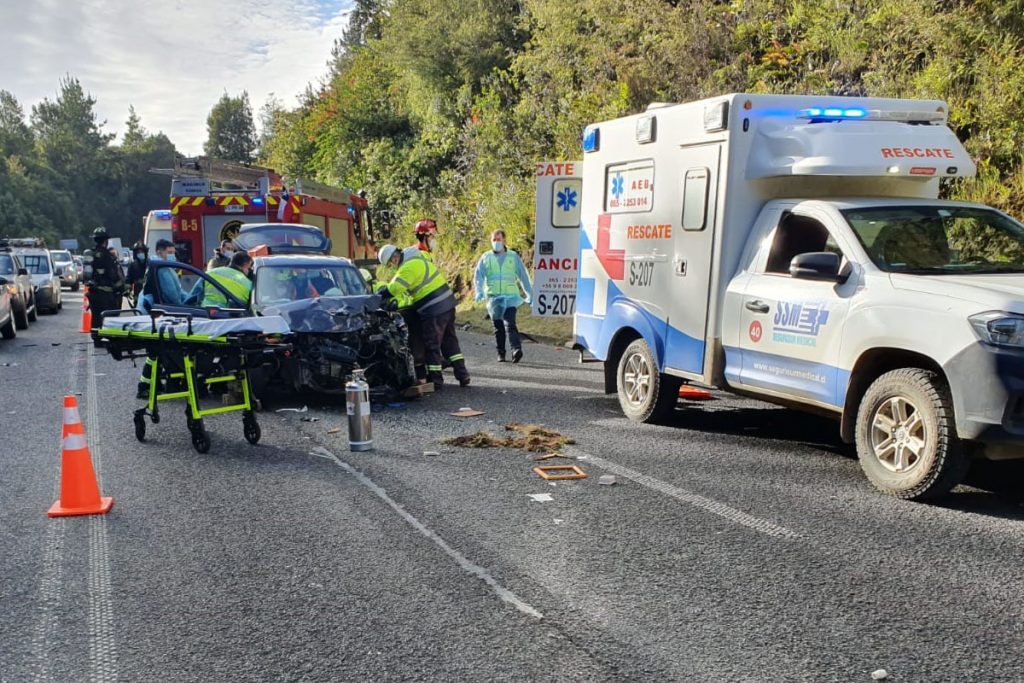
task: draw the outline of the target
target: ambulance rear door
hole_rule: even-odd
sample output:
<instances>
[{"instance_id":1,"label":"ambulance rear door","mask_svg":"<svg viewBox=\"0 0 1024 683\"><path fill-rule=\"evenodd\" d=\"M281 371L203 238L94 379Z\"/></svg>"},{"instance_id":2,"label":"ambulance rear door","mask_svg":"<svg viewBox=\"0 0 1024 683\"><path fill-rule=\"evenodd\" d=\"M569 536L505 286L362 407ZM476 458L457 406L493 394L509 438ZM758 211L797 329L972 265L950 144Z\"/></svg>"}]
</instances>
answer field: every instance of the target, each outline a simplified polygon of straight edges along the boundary
<instances>
[{"instance_id":1,"label":"ambulance rear door","mask_svg":"<svg viewBox=\"0 0 1024 683\"><path fill-rule=\"evenodd\" d=\"M678 199L673 229L671 268L672 274L669 297L669 313L665 365L666 371L699 377L704 375L705 344L709 313L709 296L713 270L720 167L723 143L712 143L682 147L675 176L669 182L676 182Z\"/></svg>"},{"instance_id":2,"label":"ambulance rear door","mask_svg":"<svg viewBox=\"0 0 1024 683\"><path fill-rule=\"evenodd\" d=\"M536 222L533 260L534 272L532 315L544 317L572 317L575 311L578 272L581 194L582 190L582 161L572 162L541 162L537 164Z\"/></svg>"}]
</instances>

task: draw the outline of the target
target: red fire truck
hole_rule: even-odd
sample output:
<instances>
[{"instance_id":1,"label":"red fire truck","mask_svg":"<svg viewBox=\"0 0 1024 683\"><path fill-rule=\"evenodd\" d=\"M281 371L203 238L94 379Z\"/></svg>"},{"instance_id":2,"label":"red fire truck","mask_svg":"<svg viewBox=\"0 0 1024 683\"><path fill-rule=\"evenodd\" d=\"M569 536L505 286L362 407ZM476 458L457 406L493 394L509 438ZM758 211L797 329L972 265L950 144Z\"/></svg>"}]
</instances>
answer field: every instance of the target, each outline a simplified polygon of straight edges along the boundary
<instances>
[{"instance_id":1,"label":"red fire truck","mask_svg":"<svg viewBox=\"0 0 1024 683\"><path fill-rule=\"evenodd\" d=\"M179 157L173 170L170 203L172 218L172 238L175 243L178 259L201 269L223 240L234 238L243 224L268 222L299 223L317 227L331 239L333 255L351 258L358 263L375 261L374 235L367 202L363 194L297 178L285 178L268 168L223 161L206 157Z\"/></svg>"}]
</instances>

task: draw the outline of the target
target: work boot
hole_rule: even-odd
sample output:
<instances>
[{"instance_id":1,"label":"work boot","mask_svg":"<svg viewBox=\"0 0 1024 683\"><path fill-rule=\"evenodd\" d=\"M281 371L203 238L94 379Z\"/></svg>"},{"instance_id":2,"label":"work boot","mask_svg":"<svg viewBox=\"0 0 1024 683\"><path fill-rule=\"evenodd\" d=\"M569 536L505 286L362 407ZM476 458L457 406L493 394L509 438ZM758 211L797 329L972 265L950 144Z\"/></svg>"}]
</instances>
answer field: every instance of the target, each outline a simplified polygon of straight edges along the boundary
<instances>
[{"instance_id":1,"label":"work boot","mask_svg":"<svg viewBox=\"0 0 1024 683\"><path fill-rule=\"evenodd\" d=\"M149 385L147 384L139 383L137 390L137 399L148 399L149 395Z\"/></svg>"},{"instance_id":2,"label":"work boot","mask_svg":"<svg viewBox=\"0 0 1024 683\"><path fill-rule=\"evenodd\" d=\"M464 388L469 386L471 382L471 381L470 377L463 377L465 378L459 379L459 385Z\"/></svg>"},{"instance_id":3,"label":"work boot","mask_svg":"<svg viewBox=\"0 0 1024 683\"><path fill-rule=\"evenodd\" d=\"M506 353L503 351L499 351L497 355L497 362L502 362L500 363L506 362Z\"/></svg>"},{"instance_id":4,"label":"work boot","mask_svg":"<svg viewBox=\"0 0 1024 683\"><path fill-rule=\"evenodd\" d=\"M523 356L523 352L521 348L519 349L513 349L512 360L513 364L519 363Z\"/></svg>"},{"instance_id":5,"label":"work boot","mask_svg":"<svg viewBox=\"0 0 1024 683\"><path fill-rule=\"evenodd\" d=\"M433 383L435 391L439 391L443 389L444 383L443 376L439 373L428 373L427 377L427 381Z\"/></svg>"}]
</instances>

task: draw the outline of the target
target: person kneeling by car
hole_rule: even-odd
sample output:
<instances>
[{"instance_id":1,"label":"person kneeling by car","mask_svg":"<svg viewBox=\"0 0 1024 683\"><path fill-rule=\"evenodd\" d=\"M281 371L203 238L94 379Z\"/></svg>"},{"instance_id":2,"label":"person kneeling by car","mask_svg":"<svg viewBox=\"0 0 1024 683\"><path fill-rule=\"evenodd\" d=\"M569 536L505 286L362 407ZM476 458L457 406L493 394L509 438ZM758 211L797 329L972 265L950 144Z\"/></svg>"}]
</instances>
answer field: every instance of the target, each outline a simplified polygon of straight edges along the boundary
<instances>
[{"instance_id":1,"label":"person kneeling by car","mask_svg":"<svg viewBox=\"0 0 1024 683\"><path fill-rule=\"evenodd\" d=\"M455 331L455 298L440 272L432 262L421 256L406 257L401 250L390 244L383 246L379 252L379 260L382 265L389 264L397 270L393 278L385 287L401 309L409 305L421 321L421 332L427 362L427 378L437 390L443 389L442 360L447 359L451 364L456 378L462 388L470 385L470 377Z\"/></svg>"}]
</instances>

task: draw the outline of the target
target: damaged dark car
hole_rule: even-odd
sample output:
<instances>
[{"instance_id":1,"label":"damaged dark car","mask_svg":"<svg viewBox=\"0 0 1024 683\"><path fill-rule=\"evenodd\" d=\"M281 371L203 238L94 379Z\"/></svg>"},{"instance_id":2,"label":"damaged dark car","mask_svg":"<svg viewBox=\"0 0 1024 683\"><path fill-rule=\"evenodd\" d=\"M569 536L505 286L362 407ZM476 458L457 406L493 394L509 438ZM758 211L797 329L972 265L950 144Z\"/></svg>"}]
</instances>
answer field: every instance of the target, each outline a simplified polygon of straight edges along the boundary
<instances>
[{"instance_id":1,"label":"damaged dark car","mask_svg":"<svg viewBox=\"0 0 1024 683\"><path fill-rule=\"evenodd\" d=\"M415 382L408 330L402 315L382 307L381 297L372 293L358 268L347 258L329 255L330 241L314 226L286 224L259 224L245 227L235 239L236 245L254 256L251 300L240 302L203 272L185 264L153 261L147 279L149 296L145 307L214 318L253 315L281 315L290 326L294 350L271 371L255 381L257 393L272 392L274 385L295 390L309 389L327 394L342 394L353 369L361 367L377 401L395 397ZM202 307L205 288L214 287L229 302L227 307ZM157 277L157 272L166 267L181 276L181 281L196 282L188 291L175 291L168 276Z\"/></svg>"}]
</instances>

